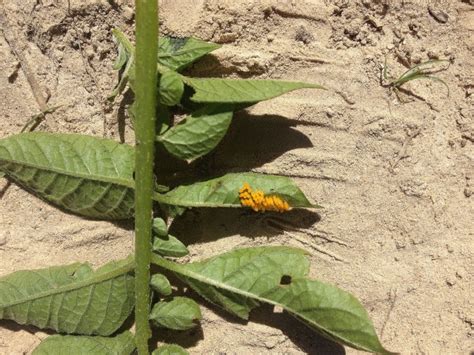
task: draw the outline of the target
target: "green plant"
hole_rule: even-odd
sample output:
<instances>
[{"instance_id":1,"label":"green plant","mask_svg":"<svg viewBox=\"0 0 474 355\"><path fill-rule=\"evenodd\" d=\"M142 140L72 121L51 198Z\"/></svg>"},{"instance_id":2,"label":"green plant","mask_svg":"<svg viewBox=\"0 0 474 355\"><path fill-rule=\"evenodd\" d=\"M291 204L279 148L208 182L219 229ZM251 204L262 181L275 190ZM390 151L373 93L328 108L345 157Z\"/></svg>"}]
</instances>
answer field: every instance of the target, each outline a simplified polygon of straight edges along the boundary
<instances>
[{"instance_id":1,"label":"green plant","mask_svg":"<svg viewBox=\"0 0 474 355\"><path fill-rule=\"evenodd\" d=\"M385 57L385 61L382 70L381 85L389 88L394 91L397 95L403 85L410 81L420 79L426 79L440 82L447 88L449 97L449 88L445 81L433 75L432 74L449 69L450 62L447 60L430 60L419 64L412 67L407 70L397 78L392 77L388 77L387 68L388 70L387 61L387 57ZM447 63L447 66L440 67L439 66Z\"/></svg>"},{"instance_id":2,"label":"green plant","mask_svg":"<svg viewBox=\"0 0 474 355\"><path fill-rule=\"evenodd\" d=\"M61 333L49 337L34 350L34 354L82 353L87 354L131 354L137 349L139 354L148 354L149 324L177 330L190 329L202 316L195 300L184 297L172 297L173 290L164 272L170 272L182 280L204 298L240 318L247 319L251 310L262 303L279 306L327 338L355 348L378 353L389 353L381 345L366 311L352 295L334 286L308 278L309 262L303 250L282 246L261 247L232 250L203 261L182 264L167 258L184 256L188 252L186 246L168 232L168 219L194 207L251 208L257 212L274 211L283 212L292 208L314 208L296 184L287 177L250 173L228 174L208 180L180 184L177 180L170 187L157 184L153 179L153 151L155 147L183 160L192 161L212 151L227 132L234 111L299 88L323 88L314 84L278 81L192 78L178 72L219 46L194 39L156 38L156 1L137 0L137 50L119 30L113 31L120 51L114 68L121 71L120 81L110 98L116 97L129 86L137 99L129 109L135 123L136 147L90 136L38 132L23 133L0 140L0 170L5 176L39 197L65 211L89 218L113 220L135 218L136 240L135 255L119 261L113 261L94 271L88 264L77 263L30 271L17 271L0 279L0 317ZM155 350L152 354L186 354L184 348L171 344ZM135 307L136 335L122 327ZM172 113L176 108L189 113L181 123L172 124ZM160 270L150 277L150 264ZM158 204L152 218L152 199Z\"/></svg>"}]
</instances>

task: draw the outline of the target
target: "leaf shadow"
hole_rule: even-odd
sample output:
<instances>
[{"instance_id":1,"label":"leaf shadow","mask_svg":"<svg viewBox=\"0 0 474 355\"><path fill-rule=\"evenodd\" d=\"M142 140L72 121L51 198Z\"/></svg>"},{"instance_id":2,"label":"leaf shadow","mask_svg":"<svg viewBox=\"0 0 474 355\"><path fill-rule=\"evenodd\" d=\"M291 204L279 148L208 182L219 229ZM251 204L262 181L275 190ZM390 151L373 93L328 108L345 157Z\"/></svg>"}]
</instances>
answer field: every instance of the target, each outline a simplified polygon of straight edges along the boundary
<instances>
[{"instance_id":1,"label":"leaf shadow","mask_svg":"<svg viewBox=\"0 0 474 355\"><path fill-rule=\"evenodd\" d=\"M151 348L154 349L156 348L158 343L175 344L179 345L184 348L189 348L194 346L200 341L204 340L204 334L202 326L198 323L196 326L188 330L182 331L178 331L164 328L160 328L152 327L152 336L149 343Z\"/></svg>"},{"instance_id":2,"label":"leaf shadow","mask_svg":"<svg viewBox=\"0 0 474 355\"><path fill-rule=\"evenodd\" d=\"M250 315L249 321L265 325L279 329L298 347L307 354L330 355L342 355L346 354L344 346L326 338L315 332L315 331L298 320L286 311L282 312L275 312L273 306L264 304L252 311Z\"/></svg>"},{"instance_id":3,"label":"leaf shadow","mask_svg":"<svg viewBox=\"0 0 474 355\"><path fill-rule=\"evenodd\" d=\"M7 320L4 319L0 320L0 328L10 330L8 331L16 332L21 331L25 331L31 334L34 334L39 331L49 334L50 335L55 334L57 333L53 330L49 329L41 329L35 326L31 325L23 325L19 324L12 320Z\"/></svg>"},{"instance_id":4,"label":"leaf shadow","mask_svg":"<svg viewBox=\"0 0 474 355\"><path fill-rule=\"evenodd\" d=\"M228 132L215 151L211 154L212 164L211 168L238 171L247 171L251 169L259 167L274 160L290 150L314 147L308 136L293 128L299 124L298 120L289 119L283 116L277 115L252 115L245 111L242 111L235 114L232 124Z\"/></svg>"},{"instance_id":5,"label":"leaf shadow","mask_svg":"<svg viewBox=\"0 0 474 355\"><path fill-rule=\"evenodd\" d=\"M234 117L227 133L223 139L211 153L190 163L174 158L162 146L157 146L155 163L158 182L165 185L177 185L222 175L231 172L245 172L262 166L274 160L290 150L313 147L309 137L293 128L302 122L277 115L252 115L245 111L238 111Z\"/></svg>"},{"instance_id":6,"label":"leaf shadow","mask_svg":"<svg viewBox=\"0 0 474 355\"><path fill-rule=\"evenodd\" d=\"M117 128L120 142L125 144L125 133L127 117L129 116L127 112L127 108L133 103L134 99L133 92L129 89L123 94L122 98L119 103L119 106L117 112Z\"/></svg>"},{"instance_id":7,"label":"leaf shadow","mask_svg":"<svg viewBox=\"0 0 474 355\"><path fill-rule=\"evenodd\" d=\"M196 243L204 243L217 240L226 237L234 235L239 235L251 238L255 238L265 236L269 238L280 234L286 229L307 229L322 219L318 213L310 210L300 209L294 209L283 214L272 212L267 212L264 214L256 213L248 209L212 208L189 209L182 215L175 218L170 228L170 233L180 239L184 244L188 245ZM277 221L280 228L276 228L272 226L272 221Z\"/></svg>"}]
</instances>

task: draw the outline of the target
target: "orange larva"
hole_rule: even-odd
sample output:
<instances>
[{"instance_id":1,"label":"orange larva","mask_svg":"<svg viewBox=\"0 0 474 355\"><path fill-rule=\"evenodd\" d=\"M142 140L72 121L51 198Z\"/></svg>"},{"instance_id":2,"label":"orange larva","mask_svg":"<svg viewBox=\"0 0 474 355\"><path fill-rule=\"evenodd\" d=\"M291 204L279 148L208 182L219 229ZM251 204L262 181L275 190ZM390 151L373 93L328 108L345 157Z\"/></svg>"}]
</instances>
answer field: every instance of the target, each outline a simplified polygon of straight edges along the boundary
<instances>
[{"instance_id":1,"label":"orange larva","mask_svg":"<svg viewBox=\"0 0 474 355\"><path fill-rule=\"evenodd\" d=\"M243 206L252 208L256 212L275 211L280 212L284 212L290 210L289 203L280 197L276 195L265 195L264 192L259 190L253 191L248 183L244 183L243 187L239 191L239 195L240 201Z\"/></svg>"}]
</instances>

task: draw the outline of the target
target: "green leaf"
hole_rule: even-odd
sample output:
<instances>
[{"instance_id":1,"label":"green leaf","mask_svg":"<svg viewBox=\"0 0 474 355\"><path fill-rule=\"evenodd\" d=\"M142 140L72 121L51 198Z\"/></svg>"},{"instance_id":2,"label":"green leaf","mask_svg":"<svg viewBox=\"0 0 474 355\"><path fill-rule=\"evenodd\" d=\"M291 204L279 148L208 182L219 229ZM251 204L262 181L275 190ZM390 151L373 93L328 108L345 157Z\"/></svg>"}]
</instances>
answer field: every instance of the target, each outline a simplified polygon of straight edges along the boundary
<instances>
[{"instance_id":1,"label":"green leaf","mask_svg":"<svg viewBox=\"0 0 474 355\"><path fill-rule=\"evenodd\" d=\"M162 134L168 130L171 124L172 118L171 111L170 113L169 107L159 103L157 106L156 111L156 125L157 123L156 132L158 134Z\"/></svg>"},{"instance_id":2,"label":"green leaf","mask_svg":"<svg viewBox=\"0 0 474 355\"><path fill-rule=\"evenodd\" d=\"M158 59L158 63L167 67L173 70L180 71L203 56L221 47L220 45L203 41L195 38L182 38L160 37L159 42Z\"/></svg>"},{"instance_id":3,"label":"green leaf","mask_svg":"<svg viewBox=\"0 0 474 355\"><path fill-rule=\"evenodd\" d=\"M58 332L72 334L96 335L107 336L116 331L130 314L134 305L134 277L128 273L133 272L134 262L130 258L120 261L108 263L94 272L88 264L77 263L65 266L59 266L36 270L15 272L0 279L0 319L9 319L21 324L33 325L41 329L53 329Z\"/></svg>"},{"instance_id":4,"label":"green leaf","mask_svg":"<svg viewBox=\"0 0 474 355\"><path fill-rule=\"evenodd\" d=\"M177 257L181 257L187 255L189 252L185 245L181 241L172 235L168 235L163 237L155 236L153 243L153 250L158 253L164 256Z\"/></svg>"},{"instance_id":5,"label":"green leaf","mask_svg":"<svg viewBox=\"0 0 474 355\"><path fill-rule=\"evenodd\" d=\"M110 140L87 136L71 134L56 134L40 132L33 132L16 135L0 140L0 170L20 185L33 192L38 196L66 210L82 216L104 219L125 219L133 216L134 202L134 183L133 179L134 163L134 151L133 147Z\"/></svg>"},{"instance_id":6,"label":"green leaf","mask_svg":"<svg viewBox=\"0 0 474 355\"><path fill-rule=\"evenodd\" d=\"M239 190L245 183L249 183L252 189L262 191L267 195L277 195L287 201L291 207L299 207L304 208L315 207L307 199L304 194L290 178L286 177L253 173L232 173L210 180L196 183L189 185L183 185L176 188L167 193L160 196L157 200L167 204L185 207L242 207L239 198Z\"/></svg>"},{"instance_id":7,"label":"green leaf","mask_svg":"<svg viewBox=\"0 0 474 355\"><path fill-rule=\"evenodd\" d=\"M118 52L117 57L114 63L113 68L115 70L119 70L123 69L127 62L134 53L134 49L132 44L126 37L122 31L115 29L111 32L113 32L114 40L118 45Z\"/></svg>"},{"instance_id":8,"label":"green leaf","mask_svg":"<svg viewBox=\"0 0 474 355\"><path fill-rule=\"evenodd\" d=\"M162 135L157 137L157 140L163 144L167 151L178 158L186 160L193 160L202 156L208 153L215 148L225 135L230 125L232 118L232 111L228 112L221 112L207 109L207 110L194 113L179 124L171 128Z\"/></svg>"},{"instance_id":9,"label":"green leaf","mask_svg":"<svg viewBox=\"0 0 474 355\"><path fill-rule=\"evenodd\" d=\"M307 279L309 263L303 250L285 247L258 247L231 251L201 262L186 264L179 264L153 255L153 263L174 272L207 300L242 318L248 318L249 311L262 302L281 307L326 337L355 348L368 351L388 354L379 341L372 323L362 305L350 294L336 287L319 281Z\"/></svg>"},{"instance_id":10,"label":"green leaf","mask_svg":"<svg viewBox=\"0 0 474 355\"><path fill-rule=\"evenodd\" d=\"M168 234L168 228L165 221L161 218L158 217L153 219L152 228L153 232L157 234L158 236L162 237L166 237Z\"/></svg>"},{"instance_id":11,"label":"green leaf","mask_svg":"<svg viewBox=\"0 0 474 355\"><path fill-rule=\"evenodd\" d=\"M117 96L123 92L129 80L134 78L134 74L135 66L134 64L135 50L133 45L128 39L123 32L118 29L114 29L112 32L115 40L118 44L118 55L114 64L113 69L116 70L122 70L120 75L119 82L116 86L113 91L107 99L112 100Z\"/></svg>"},{"instance_id":12,"label":"green leaf","mask_svg":"<svg viewBox=\"0 0 474 355\"><path fill-rule=\"evenodd\" d=\"M185 349L178 345L174 344L166 344L153 351L152 355L187 355L189 354Z\"/></svg>"},{"instance_id":13,"label":"green leaf","mask_svg":"<svg viewBox=\"0 0 474 355\"><path fill-rule=\"evenodd\" d=\"M244 319L248 319L249 312L262 301L260 295L265 294L279 285L283 276L294 278L304 277L308 274L309 262L306 258L304 250L287 247L258 247L239 249L229 252L198 263L176 264L162 258L153 257L153 262L174 272L202 296L209 301L215 303L230 312Z\"/></svg>"},{"instance_id":14,"label":"green leaf","mask_svg":"<svg viewBox=\"0 0 474 355\"><path fill-rule=\"evenodd\" d=\"M173 106L179 103L183 94L184 90L184 83L180 75L175 72L170 70L171 71L167 71L160 75L158 93L159 91L159 102L167 106Z\"/></svg>"},{"instance_id":15,"label":"green leaf","mask_svg":"<svg viewBox=\"0 0 474 355\"><path fill-rule=\"evenodd\" d=\"M219 103L255 103L261 101L270 99L297 89L309 88L324 89L321 85L298 82L293 82L273 80L230 79L210 78L191 78L183 76L184 82L195 90L195 94L190 99L196 102Z\"/></svg>"},{"instance_id":16,"label":"green leaf","mask_svg":"<svg viewBox=\"0 0 474 355\"><path fill-rule=\"evenodd\" d=\"M201 319L201 312L197 303L192 299L185 297L175 297L170 301L162 301L155 304L150 314L150 319L158 326L176 330L186 330L196 326L195 322Z\"/></svg>"},{"instance_id":17,"label":"green leaf","mask_svg":"<svg viewBox=\"0 0 474 355\"><path fill-rule=\"evenodd\" d=\"M172 290L171 285L169 281L164 275L160 274L154 274L151 278L150 283L151 287L157 292L161 294L161 295L168 296L172 293Z\"/></svg>"},{"instance_id":18,"label":"green leaf","mask_svg":"<svg viewBox=\"0 0 474 355\"><path fill-rule=\"evenodd\" d=\"M165 37L159 39L159 47L157 63L166 67L172 70L178 71L183 69L206 54L221 47L219 45L192 38L177 38ZM115 41L118 45L118 55L113 67L116 70L122 70L118 83L109 97L111 101L118 95L122 93L128 82L133 91L134 82L135 60L135 49L133 45L123 32L118 29L112 30Z\"/></svg>"},{"instance_id":19,"label":"green leaf","mask_svg":"<svg viewBox=\"0 0 474 355\"><path fill-rule=\"evenodd\" d=\"M50 336L41 342L39 346L34 349L32 355L62 355L66 354L83 355L129 355L133 353L135 349L134 336L128 331L113 337L87 336L68 336L56 335Z\"/></svg>"},{"instance_id":20,"label":"green leaf","mask_svg":"<svg viewBox=\"0 0 474 355\"><path fill-rule=\"evenodd\" d=\"M174 218L183 214L186 210L186 208L178 206L166 204L163 204L160 206L166 216L173 218ZM158 201L163 202L162 199L162 195L157 196L159 197L155 196L155 200Z\"/></svg>"}]
</instances>

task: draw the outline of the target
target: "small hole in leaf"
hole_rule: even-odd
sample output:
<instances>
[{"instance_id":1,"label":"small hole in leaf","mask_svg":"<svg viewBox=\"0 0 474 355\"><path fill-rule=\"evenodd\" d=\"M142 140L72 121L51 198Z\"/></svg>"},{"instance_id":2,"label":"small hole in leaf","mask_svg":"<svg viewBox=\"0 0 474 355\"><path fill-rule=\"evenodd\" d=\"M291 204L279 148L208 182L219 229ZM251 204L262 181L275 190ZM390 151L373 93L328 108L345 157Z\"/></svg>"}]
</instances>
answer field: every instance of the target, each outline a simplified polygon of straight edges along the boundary
<instances>
[{"instance_id":1,"label":"small hole in leaf","mask_svg":"<svg viewBox=\"0 0 474 355\"><path fill-rule=\"evenodd\" d=\"M289 285L291 282L291 276L287 275L283 275L281 278L280 283L280 285Z\"/></svg>"}]
</instances>

